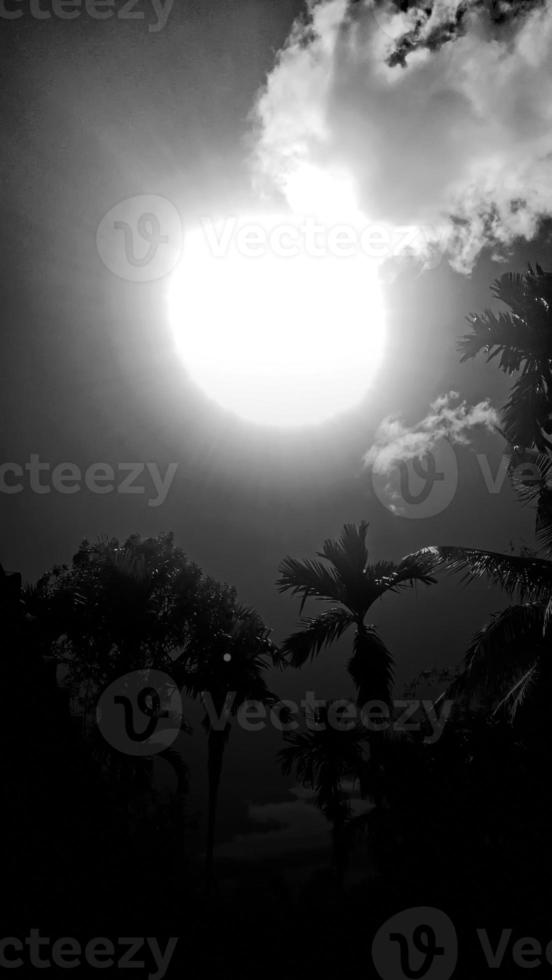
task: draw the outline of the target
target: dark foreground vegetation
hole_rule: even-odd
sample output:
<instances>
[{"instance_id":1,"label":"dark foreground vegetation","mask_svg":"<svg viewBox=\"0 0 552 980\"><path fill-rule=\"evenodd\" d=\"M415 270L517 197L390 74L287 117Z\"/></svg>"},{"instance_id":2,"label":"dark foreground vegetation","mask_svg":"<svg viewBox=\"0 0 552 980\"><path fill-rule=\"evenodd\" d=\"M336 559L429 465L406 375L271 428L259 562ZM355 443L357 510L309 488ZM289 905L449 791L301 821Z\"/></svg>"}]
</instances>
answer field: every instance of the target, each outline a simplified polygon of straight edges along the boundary
<instances>
[{"instance_id":1,"label":"dark foreground vegetation","mask_svg":"<svg viewBox=\"0 0 552 980\"><path fill-rule=\"evenodd\" d=\"M552 608L552 491L548 482L552 464L552 277L538 269L520 277L503 277L496 289L512 314L473 316L469 336L461 343L464 359L484 351L517 379L504 414L503 429L514 468L522 458L533 465L530 482L517 481L517 491L536 508L538 546L532 554L498 555L475 550L431 545L397 563L369 563L366 525L346 526L339 541L327 541L315 561L283 560L278 586L305 601L323 600L323 614L303 619L297 631L277 649L256 612L241 607L234 591L211 580L167 537L83 543L69 566L54 569L33 587L23 587L19 575L0 572L3 798L2 877L7 905L3 935L25 936L33 926L50 937L135 936L180 937L168 975L199 969L206 975L288 977L358 971L375 976L370 952L373 935L385 919L404 908L431 905L448 912L460 936L461 952L456 977L484 976L475 946L475 928L486 927L496 944L502 929L514 926L517 934L552 940L552 805L550 712L550 616ZM306 786L329 822L327 866L295 877L282 862L214 864L216 815L221 772L232 719L221 733L207 723L209 796L206 844L198 854L187 801L188 783L185 754L165 749L178 779L170 802L155 795L150 758L124 756L99 736L93 715L99 695L114 678L146 666L168 672L191 699L208 692L220 708L230 690L237 692L232 713L247 699L276 704L277 668L308 670L308 661L349 631L351 636L350 675L360 706L373 697L389 703L393 690L393 658L367 617L376 599L420 582L434 589L441 568L489 578L503 588L509 603L476 637L453 681L443 692L455 705L441 738L431 745L419 734L374 736L359 728L287 734L277 761ZM351 785L373 805L357 816L351 806Z\"/></svg>"}]
</instances>

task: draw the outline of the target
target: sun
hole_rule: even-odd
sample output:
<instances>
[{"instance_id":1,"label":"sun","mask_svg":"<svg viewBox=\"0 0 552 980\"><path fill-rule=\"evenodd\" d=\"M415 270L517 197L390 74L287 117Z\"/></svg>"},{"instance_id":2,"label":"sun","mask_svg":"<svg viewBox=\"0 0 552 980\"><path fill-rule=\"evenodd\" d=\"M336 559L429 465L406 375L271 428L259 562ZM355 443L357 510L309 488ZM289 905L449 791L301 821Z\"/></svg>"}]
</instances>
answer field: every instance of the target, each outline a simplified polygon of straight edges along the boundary
<instances>
[{"instance_id":1,"label":"sun","mask_svg":"<svg viewBox=\"0 0 552 980\"><path fill-rule=\"evenodd\" d=\"M186 234L182 260L172 275L168 292L169 320L179 354L189 374L206 395L227 410L252 423L279 428L293 428L320 423L350 409L362 401L383 357L385 323L383 298L375 264L351 244L348 250L337 248L338 239L322 227L290 216L268 215L205 223Z\"/></svg>"}]
</instances>

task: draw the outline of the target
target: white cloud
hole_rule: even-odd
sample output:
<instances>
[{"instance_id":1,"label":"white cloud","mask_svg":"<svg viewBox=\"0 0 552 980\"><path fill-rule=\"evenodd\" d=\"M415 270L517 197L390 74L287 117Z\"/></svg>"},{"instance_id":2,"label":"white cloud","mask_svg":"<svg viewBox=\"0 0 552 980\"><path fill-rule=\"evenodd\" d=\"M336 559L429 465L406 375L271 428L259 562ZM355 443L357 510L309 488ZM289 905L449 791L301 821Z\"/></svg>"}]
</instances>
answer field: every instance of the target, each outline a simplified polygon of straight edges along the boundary
<instances>
[{"instance_id":1,"label":"white cloud","mask_svg":"<svg viewBox=\"0 0 552 980\"><path fill-rule=\"evenodd\" d=\"M351 5L344 0L312 0L307 21L295 25L256 103L255 171L263 186L277 189L295 211L312 206L313 175L322 174L344 189L344 208L350 200L352 183L358 204L368 221L423 228L415 247L427 255L432 242L445 251L455 268L468 272L484 246L508 247L518 237L532 239L541 217L552 215L552 4L537 6L526 15L498 24L491 20L485 5L479 4L464 17L463 32L430 51L436 32L442 36L460 8L459 0L435 0L429 16L416 7L403 14L369 0ZM415 49L400 63L391 66L387 59L407 31L417 31Z\"/></svg>"},{"instance_id":2,"label":"white cloud","mask_svg":"<svg viewBox=\"0 0 552 980\"><path fill-rule=\"evenodd\" d=\"M454 444L461 445L468 445L474 429L485 429L491 432L498 423L498 414L487 399L471 407L464 401L459 402L458 392L451 391L436 398L430 406L430 412L420 421L409 427L400 417L387 416L381 423L376 432L373 444L364 457L364 462L374 473L382 475L389 474L398 463L421 458L426 454L434 450L440 440L445 439Z\"/></svg>"}]
</instances>

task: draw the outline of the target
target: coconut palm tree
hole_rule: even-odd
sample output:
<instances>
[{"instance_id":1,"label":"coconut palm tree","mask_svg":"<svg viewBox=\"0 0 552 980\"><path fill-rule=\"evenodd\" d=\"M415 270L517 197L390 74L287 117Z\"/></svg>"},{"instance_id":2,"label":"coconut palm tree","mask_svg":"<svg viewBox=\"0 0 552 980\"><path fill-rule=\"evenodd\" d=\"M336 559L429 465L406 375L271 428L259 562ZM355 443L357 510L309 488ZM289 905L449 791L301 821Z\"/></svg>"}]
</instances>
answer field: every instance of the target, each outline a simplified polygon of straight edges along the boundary
<instances>
[{"instance_id":1,"label":"coconut palm tree","mask_svg":"<svg viewBox=\"0 0 552 980\"><path fill-rule=\"evenodd\" d=\"M308 731L290 732L284 735L285 746L277 755L284 775L295 774L301 784L314 792L314 801L331 825L332 845L332 861L338 884L342 886L346 868L347 850L347 829L351 816L351 782L359 786L362 792L365 788L364 776L368 766L369 752L366 730L357 725L344 729L334 727L328 723L329 705L322 709L316 709L311 716L315 724Z\"/></svg>"},{"instance_id":2,"label":"coconut palm tree","mask_svg":"<svg viewBox=\"0 0 552 980\"><path fill-rule=\"evenodd\" d=\"M336 604L315 617L303 619L301 627L284 641L281 651L283 659L294 667L301 667L325 647L335 642L350 629L354 630L353 653L347 667L357 690L358 703L363 704L370 699L390 701L393 676L393 658L373 624L366 621L367 614L376 600L389 593L395 593L418 582L430 584L436 580L427 573L426 559L412 556L395 564L386 560L369 564L366 536L369 524L363 521L359 524L346 524L339 540L327 539L315 560L304 560L288 557L280 564L280 577L277 583L280 592L290 592L301 597L301 613L307 600L311 598Z\"/></svg>"}]
</instances>

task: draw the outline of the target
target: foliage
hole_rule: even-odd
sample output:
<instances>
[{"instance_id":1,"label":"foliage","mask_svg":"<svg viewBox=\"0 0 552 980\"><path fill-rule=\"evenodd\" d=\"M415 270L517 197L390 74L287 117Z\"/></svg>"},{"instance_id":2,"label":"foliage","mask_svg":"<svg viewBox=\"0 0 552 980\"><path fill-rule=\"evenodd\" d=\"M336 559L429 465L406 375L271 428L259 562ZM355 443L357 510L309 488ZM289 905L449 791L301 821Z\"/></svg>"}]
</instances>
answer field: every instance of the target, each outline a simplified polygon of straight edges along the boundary
<instances>
[{"instance_id":1,"label":"foliage","mask_svg":"<svg viewBox=\"0 0 552 980\"><path fill-rule=\"evenodd\" d=\"M379 636L374 625L364 621L374 602L386 594L398 592L417 583L430 584L434 581L428 570L433 563L424 556L411 556L396 564L386 561L370 563L366 541L368 522L357 524L346 524L339 540L327 539L315 560L302 560L286 557L280 567L280 577L277 584L280 592L288 592L301 599L301 613L308 599L339 603L315 617L303 618L300 629L288 636L282 646L282 658L294 667L301 667L324 648L339 640L351 627L354 631L353 654L347 667L356 687L359 704L371 698L389 701L393 676L392 656Z\"/></svg>"}]
</instances>

